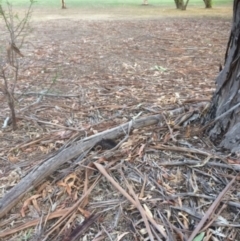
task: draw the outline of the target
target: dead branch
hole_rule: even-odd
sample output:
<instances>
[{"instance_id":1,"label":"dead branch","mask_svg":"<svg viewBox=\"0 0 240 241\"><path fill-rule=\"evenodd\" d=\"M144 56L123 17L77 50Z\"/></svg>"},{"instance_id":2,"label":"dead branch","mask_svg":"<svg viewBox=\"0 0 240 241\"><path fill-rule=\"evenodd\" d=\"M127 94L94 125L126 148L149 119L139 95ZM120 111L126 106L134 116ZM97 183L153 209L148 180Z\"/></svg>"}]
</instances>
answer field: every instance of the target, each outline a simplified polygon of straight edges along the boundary
<instances>
[{"instance_id":1,"label":"dead branch","mask_svg":"<svg viewBox=\"0 0 240 241\"><path fill-rule=\"evenodd\" d=\"M132 120L129 122L116 127L83 139L62 150L59 151L54 155L44 161L41 165L37 167L33 170L26 176L4 196L0 201L0 218L7 214L16 203L18 203L25 194L27 192L38 186L41 183L50 175L55 171L63 164L74 158L79 156L84 152L94 147L97 143L103 139L116 139L124 135L128 135L130 131L147 126L153 125L158 123L162 125L164 124L164 120L163 115L159 114L135 120ZM173 110L168 112L168 115L173 115L177 111ZM182 111L185 111L184 107Z\"/></svg>"},{"instance_id":2,"label":"dead branch","mask_svg":"<svg viewBox=\"0 0 240 241\"><path fill-rule=\"evenodd\" d=\"M105 139L115 139L119 137L128 133L128 127L132 123L132 128L135 129L155 124L162 120L162 115L155 115L149 117L138 119L140 120L132 121L114 128L84 139L72 144L71 146L57 153L52 157L44 161L42 165L33 170L26 176L4 196L0 201L0 217L1 217L8 213L15 204L18 203L25 193L31 190L37 186L46 178L59 168L63 164L75 157L79 156L80 154L96 145L100 140Z\"/></svg>"},{"instance_id":3,"label":"dead branch","mask_svg":"<svg viewBox=\"0 0 240 241\"><path fill-rule=\"evenodd\" d=\"M21 97L22 95L26 96L30 95L45 96L55 97L59 98L60 97L65 98L69 98L78 97L82 95L80 94L71 94L67 95L61 94L48 93L45 91L41 91L43 92L32 92L20 93L16 92L17 95L18 93Z\"/></svg>"}]
</instances>

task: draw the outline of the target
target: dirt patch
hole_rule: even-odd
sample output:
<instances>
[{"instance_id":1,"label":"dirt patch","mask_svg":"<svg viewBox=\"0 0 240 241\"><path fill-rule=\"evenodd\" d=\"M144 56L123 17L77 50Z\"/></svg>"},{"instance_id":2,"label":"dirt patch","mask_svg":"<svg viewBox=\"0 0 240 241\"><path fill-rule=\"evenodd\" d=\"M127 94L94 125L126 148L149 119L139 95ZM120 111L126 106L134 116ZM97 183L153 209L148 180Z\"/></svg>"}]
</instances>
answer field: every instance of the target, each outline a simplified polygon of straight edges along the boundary
<instances>
[{"instance_id":1,"label":"dirt patch","mask_svg":"<svg viewBox=\"0 0 240 241\"><path fill-rule=\"evenodd\" d=\"M113 13L107 14L100 13L91 17L90 12L80 16L68 16L67 11L58 15L53 12L48 14L47 21L34 21L33 26L34 30L22 49L25 57L19 60L23 67L20 73L20 77L16 91L20 97L18 104L18 131L12 132L10 126L0 132L1 144L0 176L2 185L0 193L1 197L26 174L43 161L46 155L58 150L69 140L73 142L77 135L79 139L121 124L138 117L161 113L165 110L171 110L183 105L209 100L214 90L214 80L219 71L219 63L223 63L224 54L230 27L230 18L213 18L209 17L199 18L173 18L144 19L147 15L140 19L128 19L124 14L124 21L119 14L114 21ZM224 181L219 181L215 171L203 166L201 170L192 171L188 166L182 168L160 165L167 161L179 161L186 157L201 160L199 156L187 153L186 156L159 149L161 144L175 145L171 138L167 127L153 126L140 130L136 130L121 148L120 157L118 152L109 161L112 176L128 190L128 184L123 184L125 176L132 185L137 194L144 192L140 200L152 213L161 225L169 225L161 215L166 215L173 224L178 221L178 230L183 230L187 236L194 227L197 217L180 214L180 209L170 209L170 206L179 206L195 207L208 205L203 199L207 199L213 195L217 196L224 186ZM65 229L61 235L68 235L82 220L95 210L105 213L97 222L100 226L95 225L78 240L91 240L98 235L108 240L109 235L116 241L123 234L125 240L139 240L147 235L146 231L139 215L113 187L103 177L93 192L69 222L71 229ZM80 164L72 171L66 164L53 174L41 188L32 192L39 194L35 203L31 203L23 210L25 217L18 216L25 200L33 194L28 193L3 221L2 231L8 230L13 220L20 225L32 219L40 220L41 215L47 215L50 207L53 211L65 210L73 205L84 192L84 182L87 182L85 167ZM174 130L175 138L187 140L186 145L190 145L194 139L191 135ZM2 100L0 120L2 124L9 113L6 103ZM213 147L200 138L194 144L208 152ZM178 193L190 193L194 195L193 187L198 187L203 197L177 196ZM233 221L237 207L232 207L223 216L229 222ZM97 176L94 170L88 180L91 185ZM41 232L38 236L39 240L45 235L46 228L42 227ZM23 234L17 233L12 236L13 239L21 238ZM73 178L74 185L67 182L65 177ZM166 210L170 216L163 212L157 217L159 210ZM2 236L1 240L10 240L9 236ZM48 222L47 226L53 226L54 222ZM36 234L30 238L37 241ZM54 236L50 235L48 240L53 240ZM41 210L37 210L36 201ZM179 231L171 235L178 236ZM89 156L94 161L96 157ZM181 209L182 214L187 210Z\"/></svg>"}]
</instances>

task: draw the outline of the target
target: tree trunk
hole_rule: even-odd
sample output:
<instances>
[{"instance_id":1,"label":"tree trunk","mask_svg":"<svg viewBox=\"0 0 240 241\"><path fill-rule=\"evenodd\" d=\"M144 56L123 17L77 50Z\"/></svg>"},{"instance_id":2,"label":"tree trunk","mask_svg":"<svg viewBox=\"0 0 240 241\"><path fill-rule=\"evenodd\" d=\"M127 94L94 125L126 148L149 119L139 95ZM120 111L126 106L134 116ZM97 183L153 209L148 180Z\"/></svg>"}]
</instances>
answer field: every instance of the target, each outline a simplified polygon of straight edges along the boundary
<instances>
[{"instance_id":1,"label":"tree trunk","mask_svg":"<svg viewBox=\"0 0 240 241\"><path fill-rule=\"evenodd\" d=\"M66 9L65 0L60 1L62 2L62 9Z\"/></svg>"},{"instance_id":2,"label":"tree trunk","mask_svg":"<svg viewBox=\"0 0 240 241\"><path fill-rule=\"evenodd\" d=\"M186 1L186 3L184 3L184 0L174 0L175 2L176 8L182 10L186 10L189 0Z\"/></svg>"},{"instance_id":3,"label":"tree trunk","mask_svg":"<svg viewBox=\"0 0 240 241\"><path fill-rule=\"evenodd\" d=\"M186 10L187 6L189 2L189 0L187 0L185 4L184 3L181 10Z\"/></svg>"},{"instance_id":4,"label":"tree trunk","mask_svg":"<svg viewBox=\"0 0 240 241\"><path fill-rule=\"evenodd\" d=\"M203 0L205 4L205 8L212 8L212 0Z\"/></svg>"},{"instance_id":5,"label":"tree trunk","mask_svg":"<svg viewBox=\"0 0 240 241\"><path fill-rule=\"evenodd\" d=\"M178 9L182 9L183 4L183 0L174 0L175 2L176 8Z\"/></svg>"},{"instance_id":6,"label":"tree trunk","mask_svg":"<svg viewBox=\"0 0 240 241\"><path fill-rule=\"evenodd\" d=\"M219 74L216 80L216 90L214 94L212 99L212 103L208 113L205 119L205 123L210 123L208 131L209 136L211 140L221 147L225 149L229 150L233 153L240 154L240 71L239 73L240 67L240 0L234 0L233 11L233 15L232 26L227 46L225 57L225 62L224 67Z\"/></svg>"}]
</instances>

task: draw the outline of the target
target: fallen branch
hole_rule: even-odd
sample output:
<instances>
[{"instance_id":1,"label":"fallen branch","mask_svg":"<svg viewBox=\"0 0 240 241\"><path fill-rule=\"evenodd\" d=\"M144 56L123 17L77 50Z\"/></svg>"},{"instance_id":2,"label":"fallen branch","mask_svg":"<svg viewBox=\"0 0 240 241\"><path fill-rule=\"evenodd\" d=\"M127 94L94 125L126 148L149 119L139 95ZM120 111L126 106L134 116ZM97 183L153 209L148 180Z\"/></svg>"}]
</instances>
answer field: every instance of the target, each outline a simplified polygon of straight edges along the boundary
<instances>
[{"instance_id":1,"label":"fallen branch","mask_svg":"<svg viewBox=\"0 0 240 241\"><path fill-rule=\"evenodd\" d=\"M160 166L189 166L193 168L195 167L190 165L194 165L197 166L199 163L199 161L194 160L190 160L186 159L184 160L179 161L165 162L161 163ZM240 166L238 165L229 164L225 164L217 162L212 162L214 161L204 164L207 166L219 167L236 171L240 171Z\"/></svg>"},{"instance_id":2,"label":"fallen branch","mask_svg":"<svg viewBox=\"0 0 240 241\"><path fill-rule=\"evenodd\" d=\"M24 195L40 184L50 175L55 171L63 164L74 158L79 156L82 153L90 149L97 144L100 140L105 139L115 139L123 135L128 134L129 125L132 125L131 129L143 128L142 127L156 124L163 119L161 115L155 115L153 116L143 118L123 124L117 127L111 129L76 142L70 146L57 153L50 158L45 160L42 164L33 170L26 176L4 196L0 201L0 218L7 214L15 204L19 202Z\"/></svg>"},{"instance_id":3,"label":"fallen branch","mask_svg":"<svg viewBox=\"0 0 240 241\"><path fill-rule=\"evenodd\" d=\"M28 174L15 186L0 200L0 218L7 214L21 199L25 194L33 189L39 185L50 175L55 171L62 165L70 160L79 156L84 152L89 150L93 148L97 143L103 139L116 139L124 135L128 135L133 129L144 128L142 127L153 125L158 123L162 125L164 124L164 120L162 114L151 116L133 120L129 122L116 127L83 139L74 143L68 147L64 149L59 151L54 155L47 159L43 162L37 167ZM163 113L173 117L176 114L182 113L188 110L188 106L187 106L174 110ZM201 107L207 104L204 102L203 103L199 103L194 107Z\"/></svg>"},{"instance_id":4,"label":"fallen branch","mask_svg":"<svg viewBox=\"0 0 240 241\"><path fill-rule=\"evenodd\" d=\"M43 91L41 92L33 92L19 93L17 92L15 93L20 95L20 96L24 95L26 96L31 95L44 96L55 97L59 98L57 97L68 98L72 98L81 96L81 94L76 94L68 95L60 94L48 93L47 91Z\"/></svg>"}]
</instances>

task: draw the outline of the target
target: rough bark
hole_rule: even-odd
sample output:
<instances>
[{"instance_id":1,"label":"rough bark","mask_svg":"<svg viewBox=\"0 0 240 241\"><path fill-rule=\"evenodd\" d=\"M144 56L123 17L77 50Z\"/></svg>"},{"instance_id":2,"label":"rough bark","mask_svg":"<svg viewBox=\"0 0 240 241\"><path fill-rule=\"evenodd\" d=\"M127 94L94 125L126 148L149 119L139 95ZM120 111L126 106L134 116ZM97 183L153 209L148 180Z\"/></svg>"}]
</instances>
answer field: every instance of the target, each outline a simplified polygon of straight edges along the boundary
<instances>
[{"instance_id":1,"label":"rough bark","mask_svg":"<svg viewBox=\"0 0 240 241\"><path fill-rule=\"evenodd\" d=\"M234 153L240 153L240 104L239 106L240 98L240 72L239 74L240 66L240 0L234 0L233 7L233 15L232 26L226 51L225 58L225 63L224 67L219 74L216 79L216 90L213 96L211 106L207 116L204 123L210 122L214 120L219 119L218 121L214 121L214 124L208 129L208 133L211 140L221 147L225 149L229 150ZM227 115L223 114L227 111ZM228 110L232 109L232 111ZM218 117L222 116L222 118Z\"/></svg>"}]
</instances>

